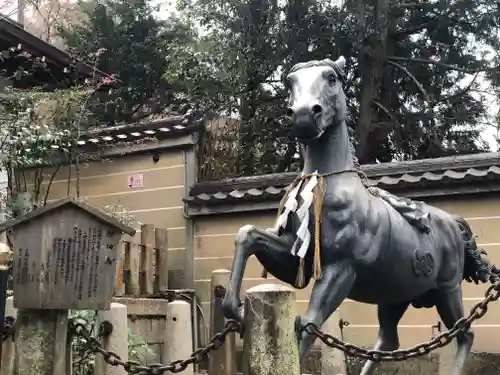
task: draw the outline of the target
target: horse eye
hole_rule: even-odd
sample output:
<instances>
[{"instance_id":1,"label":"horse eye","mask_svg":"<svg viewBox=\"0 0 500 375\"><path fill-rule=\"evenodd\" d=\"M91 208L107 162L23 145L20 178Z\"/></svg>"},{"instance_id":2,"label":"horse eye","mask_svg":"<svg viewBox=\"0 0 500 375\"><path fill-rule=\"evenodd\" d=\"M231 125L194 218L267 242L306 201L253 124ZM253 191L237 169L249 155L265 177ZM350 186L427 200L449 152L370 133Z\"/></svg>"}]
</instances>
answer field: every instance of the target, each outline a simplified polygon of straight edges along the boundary
<instances>
[{"instance_id":1,"label":"horse eye","mask_svg":"<svg viewBox=\"0 0 500 375\"><path fill-rule=\"evenodd\" d=\"M334 74L330 74L328 77L328 82L330 85L334 85L336 82L336 76Z\"/></svg>"}]
</instances>

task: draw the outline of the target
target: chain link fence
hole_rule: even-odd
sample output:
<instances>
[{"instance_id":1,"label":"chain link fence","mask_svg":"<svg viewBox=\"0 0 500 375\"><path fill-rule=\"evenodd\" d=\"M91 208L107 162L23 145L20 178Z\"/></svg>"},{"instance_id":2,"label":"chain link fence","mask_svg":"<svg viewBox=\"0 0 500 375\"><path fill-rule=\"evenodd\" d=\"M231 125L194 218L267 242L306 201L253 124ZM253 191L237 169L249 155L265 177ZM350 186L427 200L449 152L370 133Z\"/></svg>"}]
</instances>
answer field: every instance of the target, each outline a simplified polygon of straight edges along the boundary
<instances>
[{"instance_id":1,"label":"chain link fence","mask_svg":"<svg viewBox=\"0 0 500 375\"><path fill-rule=\"evenodd\" d=\"M477 303L471 310L469 316L458 320L450 330L441 333L428 342L422 343L411 348L391 351L371 350L366 349L354 344L346 343L322 331L313 323L309 323L301 328L301 332L305 332L315 336L328 346L343 351L347 355L376 362L387 361L403 361L408 359L422 356L447 345L459 334L468 330L473 322L483 317L488 310L489 303L496 301L500 298L500 281L489 287L483 300Z\"/></svg>"},{"instance_id":2,"label":"chain link fence","mask_svg":"<svg viewBox=\"0 0 500 375\"><path fill-rule=\"evenodd\" d=\"M160 375L166 372L179 373L183 371L190 365L199 364L205 360L209 353L218 349L222 346L229 334L233 332L241 332L241 327L239 323L233 320L229 320L226 324L224 330L216 334L212 337L207 345L194 351L187 359L180 360L176 360L167 365L161 364L155 364L143 365L135 361L123 361L120 356L112 351L103 348L98 337L92 337L90 333L84 324L76 322L72 323L71 331L85 340L87 343L89 351L95 353L99 353L110 366L120 366L124 368L126 372L130 374L153 375Z\"/></svg>"},{"instance_id":3,"label":"chain link fence","mask_svg":"<svg viewBox=\"0 0 500 375\"><path fill-rule=\"evenodd\" d=\"M315 336L328 346L343 351L346 355L376 362L387 361L403 361L408 359L422 356L447 345L461 333L467 331L473 322L481 318L487 313L489 303L500 300L500 281L489 287L483 300L477 303L471 310L468 316L458 320L450 330L441 333L429 341L410 348L391 351L369 350L354 344L346 343L329 334L322 331L313 323L309 323L299 328L298 334L308 333ZM177 360L166 365L160 364L143 365L134 361L124 361L116 353L104 349L100 343L99 337L92 337L85 325L80 323L72 323L72 332L85 340L88 346L88 350L94 353L99 353L110 366L122 366L128 374L160 375L166 372L179 373L185 370L189 365L201 363L209 353L218 349L222 346L230 333L243 333L243 326L238 321L229 320L222 331L213 336L207 345L194 351L187 359Z\"/></svg>"}]
</instances>

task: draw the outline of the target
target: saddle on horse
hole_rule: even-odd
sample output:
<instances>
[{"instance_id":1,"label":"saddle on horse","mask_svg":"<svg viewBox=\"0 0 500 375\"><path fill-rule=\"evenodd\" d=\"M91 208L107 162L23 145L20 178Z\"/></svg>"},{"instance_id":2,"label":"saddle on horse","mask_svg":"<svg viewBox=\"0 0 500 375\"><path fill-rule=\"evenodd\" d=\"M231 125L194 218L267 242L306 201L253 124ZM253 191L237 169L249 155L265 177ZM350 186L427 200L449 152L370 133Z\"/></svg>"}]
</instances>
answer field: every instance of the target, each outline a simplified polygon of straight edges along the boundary
<instances>
[{"instance_id":1,"label":"saddle on horse","mask_svg":"<svg viewBox=\"0 0 500 375\"><path fill-rule=\"evenodd\" d=\"M382 189L372 186L367 189L373 196L379 197L387 202L407 220L411 224L419 228L422 232L427 233L430 231L430 213L424 210L424 203L420 201L416 201L403 197L396 196Z\"/></svg>"}]
</instances>

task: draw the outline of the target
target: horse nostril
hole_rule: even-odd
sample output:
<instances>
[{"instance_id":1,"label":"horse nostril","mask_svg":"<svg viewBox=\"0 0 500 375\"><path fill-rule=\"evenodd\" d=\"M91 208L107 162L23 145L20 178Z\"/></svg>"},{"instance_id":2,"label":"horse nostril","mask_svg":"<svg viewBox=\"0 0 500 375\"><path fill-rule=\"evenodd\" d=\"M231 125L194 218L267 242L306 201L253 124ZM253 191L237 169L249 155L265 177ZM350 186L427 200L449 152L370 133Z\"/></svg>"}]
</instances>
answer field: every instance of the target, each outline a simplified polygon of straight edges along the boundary
<instances>
[{"instance_id":1,"label":"horse nostril","mask_svg":"<svg viewBox=\"0 0 500 375\"><path fill-rule=\"evenodd\" d=\"M292 117L294 114L294 110L293 112L292 108L288 107L286 112L287 116Z\"/></svg>"},{"instance_id":2,"label":"horse nostril","mask_svg":"<svg viewBox=\"0 0 500 375\"><path fill-rule=\"evenodd\" d=\"M315 104L312 108L312 111L314 115L318 115L322 113L322 108L319 104Z\"/></svg>"}]
</instances>

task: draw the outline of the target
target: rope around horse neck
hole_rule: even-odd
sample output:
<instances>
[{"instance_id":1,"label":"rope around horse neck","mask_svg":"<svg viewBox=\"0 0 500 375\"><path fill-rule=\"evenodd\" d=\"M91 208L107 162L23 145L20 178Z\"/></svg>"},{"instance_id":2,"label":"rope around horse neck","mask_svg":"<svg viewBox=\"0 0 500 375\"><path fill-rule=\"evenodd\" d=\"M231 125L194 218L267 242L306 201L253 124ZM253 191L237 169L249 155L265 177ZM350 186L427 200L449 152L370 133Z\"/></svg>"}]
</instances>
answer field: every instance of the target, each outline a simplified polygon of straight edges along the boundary
<instances>
[{"instance_id":1,"label":"rope around horse neck","mask_svg":"<svg viewBox=\"0 0 500 375\"><path fill-rule=\"evenodd\" d=\"M321 224L321 214L324 201L325 187L325 178L330 176L348 173L356 173L362 178L364 186L367 186L367 179L365 174L357 168L350 168L346 169L334 171L321 174L313 173L303 174L299 176L287 187L284 195L280 202L277 214L277 218L281 215L290 192L298 184L310 179L311 177L316 176L318 180L318 182L313 191L314 213L314 227L315 233L313 272L313 277L316 281L322 278L322 272L320 254L320 250L321 234L320 230ZM299 288L303 288L305 281L305 262L303 258L300 258L299 263L295 285ZM263 268L262 277L267 279L267 270Z\"/></svg>"}]
</instances>

